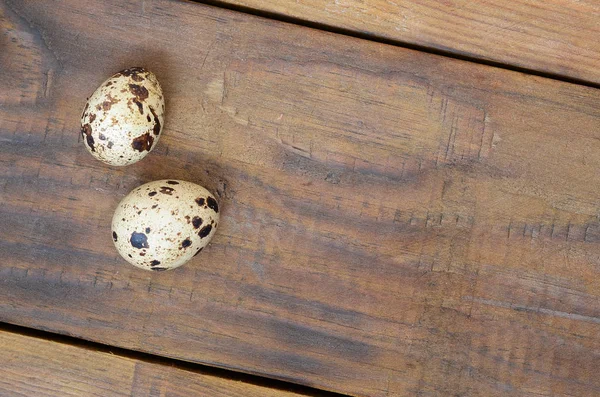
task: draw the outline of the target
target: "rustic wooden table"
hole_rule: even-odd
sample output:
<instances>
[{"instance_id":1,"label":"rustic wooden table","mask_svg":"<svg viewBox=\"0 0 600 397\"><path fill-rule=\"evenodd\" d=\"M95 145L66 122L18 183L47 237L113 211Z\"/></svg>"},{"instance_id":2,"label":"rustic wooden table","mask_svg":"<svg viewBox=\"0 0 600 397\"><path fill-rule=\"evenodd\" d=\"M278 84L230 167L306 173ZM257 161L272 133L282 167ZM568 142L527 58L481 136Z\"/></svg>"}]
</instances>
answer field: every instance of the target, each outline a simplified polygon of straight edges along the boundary
<instances>
[{"instance_id":1,"label":"rustic wooden table","mask_svg":"<svg viewBox=\"0 0 600 397\"><path fill-rule=\"evenodd\" d=\"M600 43L600 7L595 0L491 1L479 4L453 0L427 5L417 1L227 0L204 4L165 0L125 1L0 1L0 347L0 395L322 395L326 391L361 396L600 396ZM124 263L111 242L110 222L115 205L133 188L148 181L165 178L191 180L210 188L221 200L221 223L212 244L188 264L171 272L144 272ZM158 146L147 159L126 168L111 167L92 159L79 140L79 117L85 100L106 77L128 66L144 66L157 73L167 100L166 126ZM254 375L244 378L209 366Z\"/></svg>"}]
</instances>

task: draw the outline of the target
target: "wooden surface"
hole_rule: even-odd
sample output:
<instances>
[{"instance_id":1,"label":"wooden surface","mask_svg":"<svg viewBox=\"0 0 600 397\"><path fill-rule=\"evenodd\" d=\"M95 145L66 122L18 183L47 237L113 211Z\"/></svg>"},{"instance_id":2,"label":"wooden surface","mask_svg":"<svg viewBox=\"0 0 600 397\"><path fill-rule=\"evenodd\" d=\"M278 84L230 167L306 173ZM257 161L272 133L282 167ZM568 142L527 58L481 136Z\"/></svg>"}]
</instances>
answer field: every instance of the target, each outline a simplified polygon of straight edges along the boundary
<instances>
[{"instance_id":1,"label":"wooden surface","mask_svg":"<svg viewBox=\"0 0 600 397\"><path fill-rule=\"evenodd\" d=\"M457 0L429 1L405 0L306 0L298 1L276 0L221 0L217 2L282 15L403 43L422 46L452 53L573 78L600 84L600 12L600 3L596 0L495 0L479 1Z\"/></svg>"},{"instance_id":2,"label":"wooden surface","mask_svg":"<svg viewBox=\"0 0 600 397\"><path fill-rule=\"evenodd\" d=\"M19 396L54 397L129 396L159 397L166 396L220 396L291 397L300 395L292 392L272 389L238 381L226 379L150 362L130 358L22 335L0 331L0 394L4 397Z\"/></svg>"},{"instance_id":3,"label":"wooden surface","mask_svg":"<svg viewBox=\"0 0 600 397\"><path fill-rule=\"evenodd\" d=\"M76 0L0 2L0 202L0 321L53 331L104 343L363 396L521 396L525 395L586 396L600 395L600 217L600 93L593 89L304 28L201 5L168 1L107 1L90 6ZM162 178L185 179L208 186L221 198L221 225L212 243L192 262L172 272L151 273L137 270L120 259L111 241L110 220L117 201L138 184ZM165 129L157 149L145 160L124 169L106 166L93 159L79 141L79 116L86 97L112 72L140 64L156 72L167 98Z\"/></svg>"}]
</instances>

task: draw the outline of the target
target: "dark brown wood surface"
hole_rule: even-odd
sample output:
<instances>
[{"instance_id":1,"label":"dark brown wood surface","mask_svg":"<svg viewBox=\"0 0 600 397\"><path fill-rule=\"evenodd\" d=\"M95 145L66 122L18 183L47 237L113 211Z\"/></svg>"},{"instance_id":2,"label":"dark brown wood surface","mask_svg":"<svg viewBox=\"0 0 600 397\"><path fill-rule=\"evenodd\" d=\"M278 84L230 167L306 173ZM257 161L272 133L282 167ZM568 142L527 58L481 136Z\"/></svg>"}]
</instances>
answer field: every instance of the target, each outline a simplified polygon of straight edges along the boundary
<instances>
[{"instance_id":1,"label":"dark brown wood surface","mask_svg":"<svg viewBox=\"0 0 600 397\"><path fill-rule=\"evenodd\" d=\"M89 2L0 1L0 320L119 346L363 396L520 396L527 395L590 396L600 394L600 336L600 94L598 90L304 28L197 4L170 1ZM110 221L114 207L125 194L140 183L163 178L185 179L205 185L221 197L221 226L211 245L190 263L173 272L142 272L121 260L111 242ZM159 76L167 101L166 127L156 149L145 160L125 168L108 167L91 158L79 140L79 117L86 98L110 74L134 64L146 66Z\"/></svg>"},{"instance_id":2,"label":"dark brown wood surface","mask_svg":"<svg viewBox=\"0 0 600 397\"><path fill-rule=\"evenodd\" d=\"M0 331L0 394L4 397L18 396L53 397L90 397L123 396L134 397L217 396L222 397L241 396L264 397L292 397L301 395L289 391L273 389L231 379L222 378L160 364L88 349L22 335Z\"/></svg>"},{"instance_id":3,"label":"dark brown wood surface","mask_svg":"<svg viewBox=\"0 0 600 397\"><path fill-rule=\"evenodd\" d=\"M493 0L479 1L457 0L428 1L408 0L306 0L298 1L276 0L218 0L217 3L243 7L320 24L360 34L412 45L416 45L464 56L492 61L523 68L579 79L598 84L600 79L600 6L598 0Z\"/></svg>"}]
</instances>

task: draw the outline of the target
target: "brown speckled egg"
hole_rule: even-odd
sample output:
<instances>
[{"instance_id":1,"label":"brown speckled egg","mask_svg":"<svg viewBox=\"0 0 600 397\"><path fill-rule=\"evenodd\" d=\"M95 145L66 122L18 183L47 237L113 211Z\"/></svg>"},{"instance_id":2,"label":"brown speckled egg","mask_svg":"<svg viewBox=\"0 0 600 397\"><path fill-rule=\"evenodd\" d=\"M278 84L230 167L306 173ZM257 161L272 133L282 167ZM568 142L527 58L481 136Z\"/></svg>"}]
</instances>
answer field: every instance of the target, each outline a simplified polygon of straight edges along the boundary
<instances>
[{"instance_id":1,"label":"brown speckled egg","mask_svg":"<svg viewBox=\"0 0 600 397\"><path fill-rule=\"evenodd\" d=\"M196 184L179 180L160 180L145 184L132 190L118 205L112 220L112 235L115 246L123 258L130 263L142 269L158 271L171 269L181 266L202 250L209 242L214 234L219 222L219 207L216 199L208 190Z\"/></svg>"},{"instance_id":2,"label":"brown speckled egg","mask_svg":"<svg viewBox=\"0 0 600 397\"><path fill-rule=\"evenodd\" d=\"M132 164L142 159L151 151L158 141L164 121L164 100L162 90L155 75L143 68L136 67L124 70L114 75L101 84L87 101L81 119L81 132L84 144L90 153L96 158L110 165L121 166Z\"/></svg>"}]
</instances>

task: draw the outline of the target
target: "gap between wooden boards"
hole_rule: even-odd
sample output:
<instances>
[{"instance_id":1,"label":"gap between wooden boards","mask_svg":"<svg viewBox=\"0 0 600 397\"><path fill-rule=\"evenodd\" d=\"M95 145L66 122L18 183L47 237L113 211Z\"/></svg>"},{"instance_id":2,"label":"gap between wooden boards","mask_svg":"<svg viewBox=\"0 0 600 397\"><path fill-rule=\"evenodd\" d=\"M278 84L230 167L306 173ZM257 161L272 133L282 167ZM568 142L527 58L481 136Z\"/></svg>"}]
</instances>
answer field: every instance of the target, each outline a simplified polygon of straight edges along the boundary
<instances>
[{"instance_id":1,"label":"gap between wooden boards","mask_svg":"<svg viewBox=\"0 0 600 397\"><path fill-rule=\"evenodd\" d=\"M304 19L275 12L262 10L242 5L232 4L222 0L190 0L190 1L210 6L226 9L259 17L297 25L309 28L361 39L436 55L488 66L560 81L572 84L594 88L600 88L600 83L597 83L577 78L556 73L546 72L504 63L450 51L445 51L440 49L383 37L373 34Z\"/></svg>"},{"instance_id":2,"label":"gap between wooden boards","mask_svg":"<svg viewBox=\"0 0 600 397\"><path fill-rule=\"evenodd\" d=\"M224 379L228 381L242 382L251 385L294 393L299 395L312 396L339 397L347 395L284 381L246 373L175 359L134 350L107 345L53 332L0 322L0 331L51 342L96 352L109 354L146 363L157 364L208 376Z\"/></svg>"}]
</instances>

